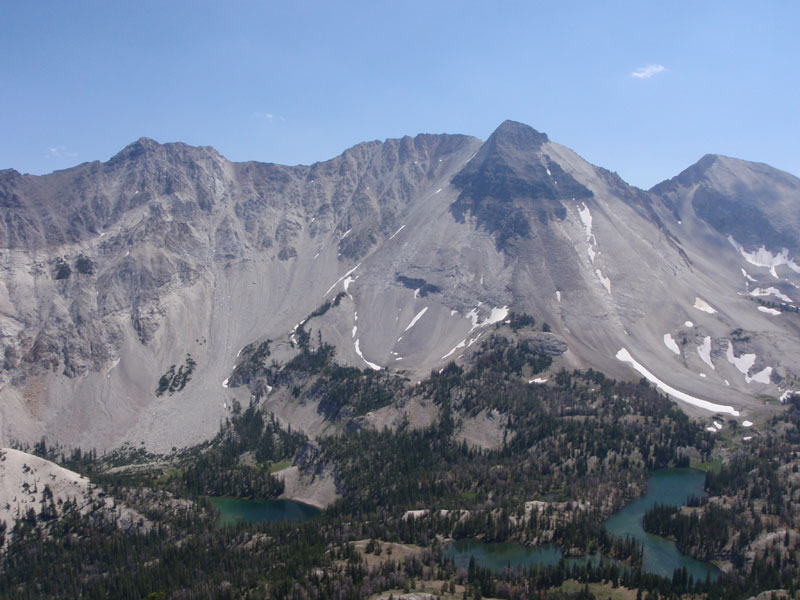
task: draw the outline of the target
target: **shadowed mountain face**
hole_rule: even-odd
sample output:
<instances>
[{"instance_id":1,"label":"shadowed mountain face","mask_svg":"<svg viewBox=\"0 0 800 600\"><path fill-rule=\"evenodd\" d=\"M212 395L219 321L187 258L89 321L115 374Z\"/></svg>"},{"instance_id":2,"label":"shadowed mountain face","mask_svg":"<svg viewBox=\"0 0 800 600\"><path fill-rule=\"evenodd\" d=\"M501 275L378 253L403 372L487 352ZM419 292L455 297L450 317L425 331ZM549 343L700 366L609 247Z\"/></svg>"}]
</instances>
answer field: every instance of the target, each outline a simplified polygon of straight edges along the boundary
<instances>
[{"instance_id":1,"label":"shadowed mountain face","mask_svg":"<svg viewBox=\"0 0 800 600\"><path fill-rule=\"evenodd\" d=\"M335 346L337 361L361 368L399 371L414 381L452 361L469 362L482 336L503 325L511 311L528 313L554 331L537 342L555 350L557 367L592 366L622 378L647 374L698 416L759 411L759 395L781 396L800 371L799 317L800 253L800 180L763 165L711 155L648 192L633 187L526 125L506 120L485 143L463 135L427 135L359 144L330 161L304 166L229 162L212 149L140 139L105 163L92 162L37 178L6 169L0 176L0 441L50 439L87 446L112 447L128 441L164 451L213 436L235 399L249 402L248 378L230 376L241 361L286 361L296 354L297 326ZM323 429L326 416L300 399L275 397L269 407L294 426L312 433Z\"/></svg>"},{"instance_id":2,"label":"shadowed mountain face","mask_svg":"<svg viewBox=\"0 0 800 600\"><path fill-rule=\"evenodd\" d=\"M531 237L531 219L538 219L542 225L553 219L563 220L566 216L564 201L589 199L593 194L542 152L543 145L549 141L548 136L520 123L505 121L490 137L466 167L453 178L452 184L461 191L456 202L451 205L451 211L456 220L463 222L468 214L475 218L477 227L496 235L498 250L508 250L515 239Z\"/></svg>"},{"instance_id":3,"label":"shadowed mountain face","mask_svg":"<svg viewBox=\"0 0 800 600\"><path fill-rule=\"evenodd\" d=\"M748 162L718 155L707 155L674 178L656 185L651 191L661 197L680 219L680 213L690 210L719 233L731 236L746 247L765 245L767 249L778 253L785 247L794 255L800 253L800 230L796 227L800 216L800 180L765 164Z\"/></svg>"}]
</instances>

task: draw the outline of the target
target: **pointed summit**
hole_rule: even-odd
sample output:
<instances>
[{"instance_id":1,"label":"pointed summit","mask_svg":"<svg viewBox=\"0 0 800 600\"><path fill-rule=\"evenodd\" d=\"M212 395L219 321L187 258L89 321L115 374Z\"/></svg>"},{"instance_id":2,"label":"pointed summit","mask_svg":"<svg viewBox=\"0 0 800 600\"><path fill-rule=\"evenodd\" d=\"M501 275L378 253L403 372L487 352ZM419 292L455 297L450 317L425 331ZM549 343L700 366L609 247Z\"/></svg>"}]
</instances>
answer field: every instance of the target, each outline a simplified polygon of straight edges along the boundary
<instances>
[{"instance_id":1,"label":"pointed summit","mask_svg":"<svg viewBox=\"0 0 800 600\"><path fill-rule=\"evenodd\" d=\"M498 249L506 249L513 240L530 237L532 219L544 224L553 219L563 220L567 212L561 200L592 197L592 193L567 173L541 149L549 142L548 136L524 124L507 120L498 127L481 147L475 156L451 181L462 191L459 198L450 208L456 220L463 221L468 213L476 217L478 226L496 235Z\"/></svg>"},{"instance_id":2,"label":"pointed summit","mask_svg":"<svg viewBox=\"0 0 800 600\"><path fill-rule=\"evenodd\" d=\"M763 163L757 163L715 154L708 154L676 176L658 184L650 189L677 215L694 214L724 236L729 236L749 250L757 249L762 246L777 254L786 248L793 254L800 252L800 235L795 225L797 208L800 203L800 179Z\"/></svg>"},{"instance_id":3,"label":"pointed summit","mask_svg":"<svg viewBox=\"0 0 800 600\"><path fill-rule=\"evenodd\" d=\"M525 124L511 120L506 120L493 132L487 141L487 145L500 146L513 148L519 151L531 151L540 149L541 146L549 141L547 134L540 132L533 128Z\"/></svg>"},{"instance_id":4,"label":"pointed summit","mask_svg":"<svg viewBox=\"0 0 800 600\"><path fill-rule=\"evenodd\" d=\"M146 137L142 137L137 140L129 144L111 158L109 162L113 164L118 162L137 158L157 150L163 146L151 138Z\"/></svg>"}]
</instances>

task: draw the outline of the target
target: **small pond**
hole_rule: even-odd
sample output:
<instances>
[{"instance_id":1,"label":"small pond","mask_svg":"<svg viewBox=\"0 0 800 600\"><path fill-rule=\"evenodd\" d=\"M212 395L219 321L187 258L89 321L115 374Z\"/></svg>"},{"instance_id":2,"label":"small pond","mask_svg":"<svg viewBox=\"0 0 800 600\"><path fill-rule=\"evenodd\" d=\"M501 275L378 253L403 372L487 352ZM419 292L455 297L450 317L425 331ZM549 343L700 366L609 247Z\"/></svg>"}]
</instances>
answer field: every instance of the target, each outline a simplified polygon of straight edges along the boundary
<instances>
[{"instance_id":1,"label":"small pond","mask_svg":"<svg viewBox=\"0 0 800 600\"><path fill-rule=\"evenodd\" d=\"M208 500L220 512L220 525L229 525L242 522L247 523L252 523L264 521L305 521L320 513L319 509L310 505L291 500L276 499L268 500L250 500L227 497L212 497Z\"/></svg>"}]
</instances>

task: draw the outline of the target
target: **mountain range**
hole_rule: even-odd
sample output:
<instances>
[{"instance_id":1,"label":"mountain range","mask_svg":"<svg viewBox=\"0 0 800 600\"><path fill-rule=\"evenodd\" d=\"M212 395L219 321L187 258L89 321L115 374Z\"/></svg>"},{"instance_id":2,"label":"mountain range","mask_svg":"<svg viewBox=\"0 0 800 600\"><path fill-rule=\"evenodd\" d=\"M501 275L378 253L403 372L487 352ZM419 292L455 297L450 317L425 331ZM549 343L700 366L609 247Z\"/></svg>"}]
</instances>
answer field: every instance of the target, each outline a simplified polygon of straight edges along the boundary
<instances>
[{"instance_id":1,"label":"mountain range","mask_svg":"<svg viewBox=\"0 0 800 600\"><path fill-rule=\"evenodd\" d=\"M250 367L284 363L297 354L298 336L332 345L341 365L398 373L412 386L451 361L470 362L481 338L526 314L543 326L530 340L555 360L550 372L530 383L541 386L561 368L593 368L619 378L647 378L694 416L735 418L743 424L772 409L798 386L800 356L800 179L766 165L709 154L673 178L643 191L524 124L506 120L485 142L463 135L426 135L361 143L329 161L303 166L228 161L213 149L139 139L106 162L92 162L38 177L0 170L0 445L49 439L65 445L108 449L129 444L161 452L210 439L234 408L258 397L283 421L311 434L337 426L314 403L288 393L270 395L269 380L253 380Z\"/></svg>"}]
</instances>

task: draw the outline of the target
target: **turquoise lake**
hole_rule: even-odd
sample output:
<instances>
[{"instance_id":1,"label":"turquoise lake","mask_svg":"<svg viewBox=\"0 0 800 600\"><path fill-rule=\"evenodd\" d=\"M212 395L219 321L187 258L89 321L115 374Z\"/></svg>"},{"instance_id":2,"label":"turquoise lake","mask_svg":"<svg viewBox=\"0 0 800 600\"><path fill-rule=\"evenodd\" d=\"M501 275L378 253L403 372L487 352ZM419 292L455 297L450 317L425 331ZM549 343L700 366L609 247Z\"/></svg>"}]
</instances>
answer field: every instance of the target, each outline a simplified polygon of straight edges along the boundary
<instances>
[{"instance_id":1,"label":"turquoise lake","mask_svg":"<svg viewBox=\"0 0 800 600\"><path fill-rule=\"evenodd\" d=\"M252 523L264 521L306 521L321 512L318 508L292 500L249 500L226 497L213 497L208 500L220 512L220 525L229 525L242 522L247 523Z\"/></svg>"},{"instance_id":2,"label":"turquoise lake","mask_svg":"<svg viewBox=\"0 0 800 600\"><path fill-rule=\"evenodd\" d=\"M684 506L691 495L702 497L704 493L705 472L692 469L668 469L653 472L649 477L646 495L629 503L604 523L609 532L619 537L633 537L643 545L643 568L647 572L671 578L674 569L684 567L696 579L705 579L707 574L714 580L720 571L713 564L696 560L680 553L672 541L645 532L642 528L642 518L645 512L656 503ZM553 545L530 548L515 542L501 543L488 543L477 541L461 541L452 543L446 550L446 554L452 558L458 566L466 567L472 555L478 565L498 571L507 566L518 567L556 565L562 557L561 549ZM592 561L596 562L602 558L598 555L566 559L568 563Z\"/></svg>"}]
</instances>

